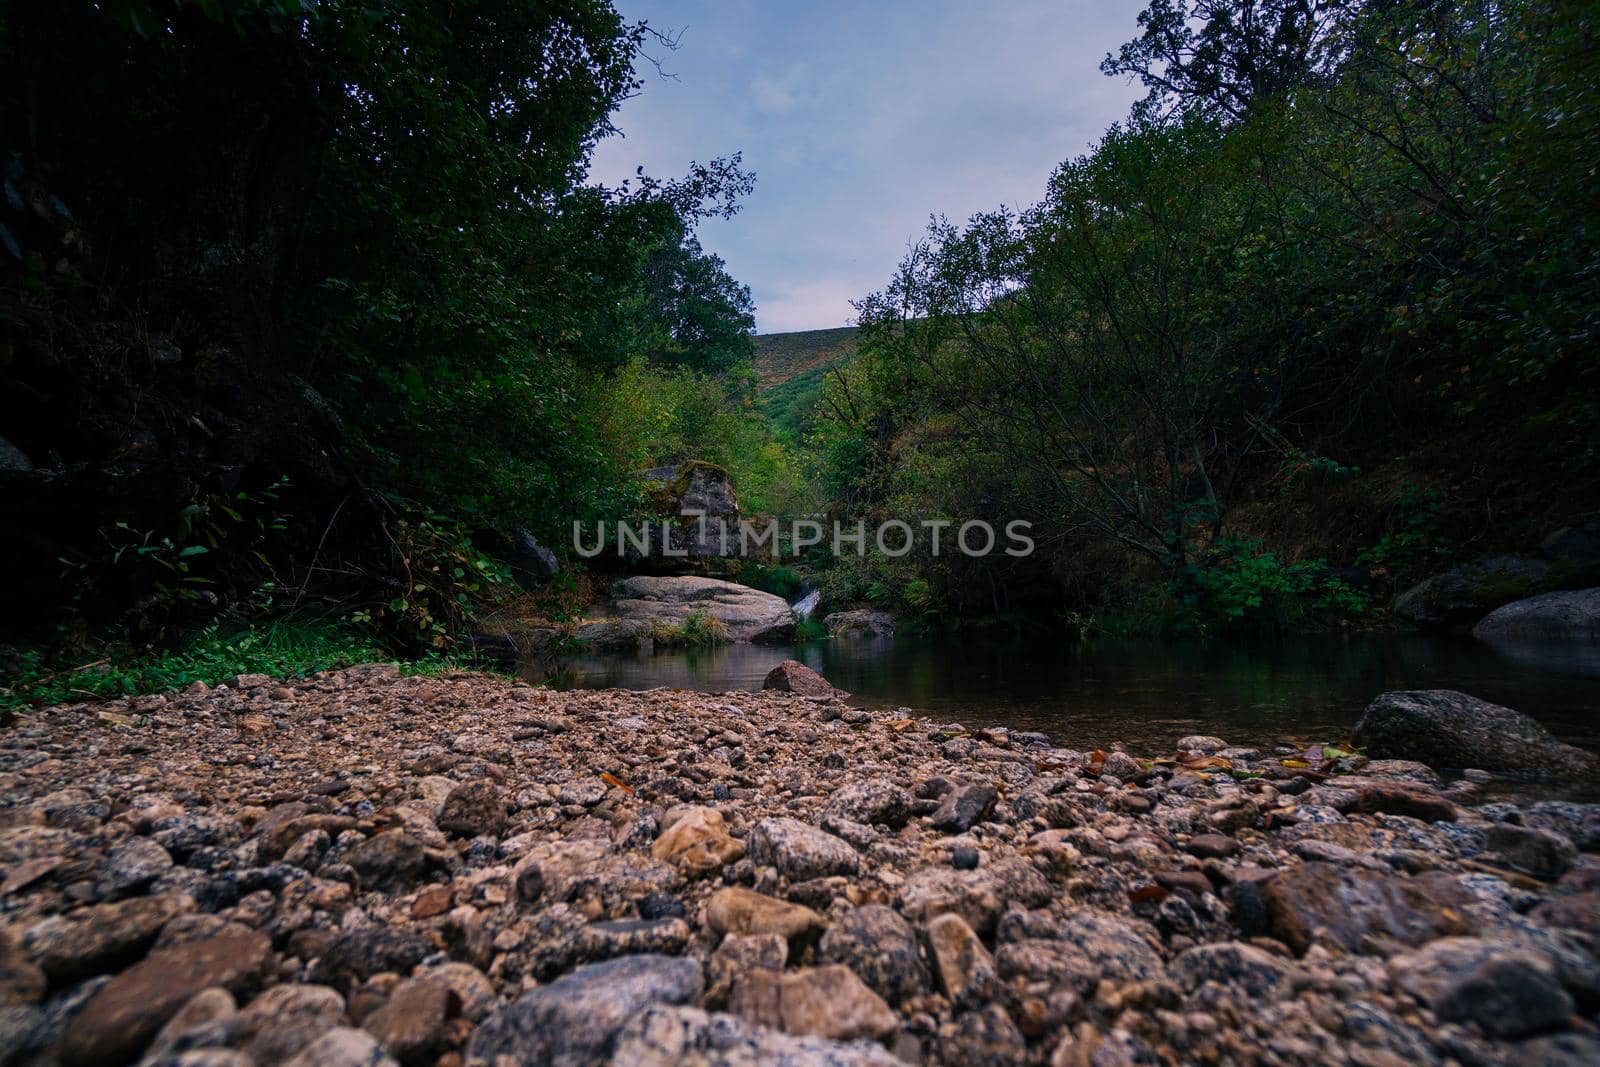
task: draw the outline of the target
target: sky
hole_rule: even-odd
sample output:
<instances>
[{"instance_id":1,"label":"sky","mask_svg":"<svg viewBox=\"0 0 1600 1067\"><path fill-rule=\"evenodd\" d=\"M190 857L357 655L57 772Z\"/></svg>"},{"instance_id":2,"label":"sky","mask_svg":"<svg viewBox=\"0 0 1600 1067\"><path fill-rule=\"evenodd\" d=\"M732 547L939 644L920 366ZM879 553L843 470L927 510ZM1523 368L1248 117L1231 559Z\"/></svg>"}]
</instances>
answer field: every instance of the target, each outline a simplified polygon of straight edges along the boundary
<instances>
[{"instance_id":1,"label":"sky","mask_svg":"<svg viewBox=\"0 0 1600 1067\"><path fill-rule=\"evenodd\" d=\"M1002 204L1022 208L1039 200L1054 166L1085 151L1142 94L1138 87L1099 73L1100 59L1134 35L1143 0L856 0L852 2L765 0L617 0L624 17L681 37L678 49L649 48L669 77L641 61L642 90L613 117L623 136L608 138L596 150L590 180L616 186L639 166L660 179L682 177L690 162L743 152L744 166L757 174L756 189L733 220L706 220L699 233L702 244L725 259L730 274L753 289L759 333L836 327L853 322L851 301L883 287L932 214L959 221Z\"/></svg>"}]
</instances>

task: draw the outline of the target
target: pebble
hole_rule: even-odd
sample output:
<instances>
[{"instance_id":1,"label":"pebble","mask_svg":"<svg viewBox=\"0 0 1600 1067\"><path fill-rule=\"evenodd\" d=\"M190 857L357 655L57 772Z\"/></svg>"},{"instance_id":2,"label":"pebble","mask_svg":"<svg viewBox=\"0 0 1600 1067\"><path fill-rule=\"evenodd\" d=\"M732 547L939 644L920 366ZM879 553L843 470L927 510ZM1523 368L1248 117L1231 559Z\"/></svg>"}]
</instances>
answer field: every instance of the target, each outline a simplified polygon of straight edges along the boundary
<instances>
[{"instance_id":1,"label":"pebble","mask_svg":"<svg viewBox=\"0 0 1600 1067\"><path fill-rule=\"evenodd\" d=\"M1600 1000L1600 806L1566 801L1486 802L1413 760L1348 757L1308 770L1304 743L1262 753L1196 734L1170 752L1087 754L1021 732L933 723L906 709L879 712L777 691L718 697L680 691L549 692L472 673L430 679L367 666L295 680L28 711L0 736L0 1048L22 1062L200 1067L495 1067L497 1061L577 1063L1041 1064L1593 1062L1589 1017ZM146 716L134 746L101 722Z\"/></svg>"}]
</instances>

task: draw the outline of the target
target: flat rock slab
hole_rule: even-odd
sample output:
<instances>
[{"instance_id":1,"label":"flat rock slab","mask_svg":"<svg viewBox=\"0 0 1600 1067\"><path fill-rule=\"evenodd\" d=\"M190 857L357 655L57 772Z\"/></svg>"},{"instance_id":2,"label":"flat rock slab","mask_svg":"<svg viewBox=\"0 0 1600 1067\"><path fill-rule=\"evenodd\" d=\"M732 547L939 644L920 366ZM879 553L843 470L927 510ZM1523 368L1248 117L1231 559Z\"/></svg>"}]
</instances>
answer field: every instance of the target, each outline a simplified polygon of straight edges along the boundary
<instances>
[{"instance_id":1,"label":"flat rock slab","mask_svg":"<svg viewBox=\"0 0 1600 1067\"><path fill-rule=\"evenodd\" d=\"M584 624L575 636L593 644L626 644L647 633L652 623L679 626L693 614L700 613L724 623L733 642L780 643L793 637L795 620L789 606L783 597L731 582L698 576L641 576L624 578L613 584L605 611L607 617Z\"/></svg>"},{"instance_id":2,"label":"flat rock slab","mask_svg":"<svg viewBox=\"0 0 1600 1067\"><path fill-rule=\"evenodd\" d=\"M66 1031L61 1050L61 1062L68 1067L98 1067L122 1063L134 1058L160 1027L191 998L206 988L221 987L233 991L248 986L262 973L271 955L271 944L263 934L247 931L225 934L159 951L114 978L94 995Z\"/></svg>"},{"instance_id":3,"label":"flat rock slab","mask_svg":"<svg viewBox=\"0 0 1600 1067\"><path fill-rule=\"evenodd\" d=\"M1307 862L1276 875L1264 887L1263 894L1273 934L1301 954L1320 938L1337 943L1348 951L1358 951L1369 935L1413 946L1441 936L1463 934L1469 931L1466 909L1474 899L1455 876L1441 870L1411 877L1317 861Z\"/></svg>"}]
</instances>

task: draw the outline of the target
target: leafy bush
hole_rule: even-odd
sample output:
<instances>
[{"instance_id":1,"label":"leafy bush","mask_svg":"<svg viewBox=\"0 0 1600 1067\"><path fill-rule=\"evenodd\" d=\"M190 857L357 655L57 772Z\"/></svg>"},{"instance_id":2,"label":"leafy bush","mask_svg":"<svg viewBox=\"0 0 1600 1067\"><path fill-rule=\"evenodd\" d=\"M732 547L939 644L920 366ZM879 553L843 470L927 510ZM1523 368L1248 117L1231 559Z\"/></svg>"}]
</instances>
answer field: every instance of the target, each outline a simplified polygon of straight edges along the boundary
<instances>
[{"instance_id":1,"label":"leafy bush","mask_svg":"<svg viewBox=\"0 0 1600 1067\"><path fill-rule=\"evenodd\" d=\"M1179 618L1179 627L1272 630L1324 620L1350 619L1367 613L1371 605L1366 595L1330 574L1326 562L1318 560L1287 564L1276 553L1264 550L1260 538L1225 537L1215 540L1199 563L1188 565L1175 582L1184 614Z\"/></svg>"},{"instance_id":2,"label":"leafy bush","mask_svg":"<svg viewBox=\"0 0 1600 1067\"><path fill-rule=\"evenodd\" d=\"M794 568L780 563L767 563L751 560L741 564L735 575L737 581L741 584L780 596L787 600L792 598L801 588L803 579Z\"/></svg>"}]
</instances>

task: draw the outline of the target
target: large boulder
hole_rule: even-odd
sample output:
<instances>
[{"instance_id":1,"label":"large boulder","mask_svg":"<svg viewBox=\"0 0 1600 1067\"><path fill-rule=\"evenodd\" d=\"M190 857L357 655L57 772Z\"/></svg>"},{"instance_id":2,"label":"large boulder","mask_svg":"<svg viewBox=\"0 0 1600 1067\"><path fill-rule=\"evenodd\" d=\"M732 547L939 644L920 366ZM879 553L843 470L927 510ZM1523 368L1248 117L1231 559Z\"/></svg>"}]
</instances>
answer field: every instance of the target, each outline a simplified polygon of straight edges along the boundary
<instances>
[{"instance_id":1,"label":"large boulder","mask_svg":"<svg viewBox=\"0 0 1600 1067\"><path fill-rule=\"evenodd\" d=\"M1512 602L1493 610L1473 628L1473 636L1486 641L1600 641L1600 587L1549 593Z\"/></svg>"},{"instance_id":2,"label":"large boulder","mask_svg":"<svg viewBox=\"0 0 1600 1067\"><path fill-rule=\"evenodd\" d=\"M1427 579L1400 594L1392 604L1394 615L1417 625L1434 627L1468 626L1488 612L1504 604L1545 591L1550 588L1552 565L1541 559L1504 556L1461 565Z\"/></svg>"},{"instance_id":3,"label":"large boulder","mask_svg":"<svg viewBox=\"0 0 1600 1067\"><path fill-rule=\"evenodd\" d=\"M652 496L657 514L670 521L672 555L667 552L664 541L669 524L656 523L651 526L651 546L647 562L656 567L682 566L685 556L692 561L739 558L742 554L739 537L740 509L727 471L715 464L694 460L681 465L657 468L644 472L643 479L654 486Z\"/></svg>"},{"instance_id":4,"label":"large boulder","mask_svg":"<svg viewBox=\"0 0 1600 1067\"><path fill-rule=\"evenodd\" d=\"M1550 560L1583 563L1600 562L1600 518L1557 530L1544 539L1540 547L1541 554Z\"/></svg>"},{"instance_id":5,"label":"large boulder","mask_svg":"<svg viewBox=\"0 0 1600 1067\"><path fill-rule=\"evenodd\" d=\"M719 621L726 627L729 639L736 642L780 643L793 637L794 618L788 604L779 596L727 581L697 576L643 576L624 577L612 586L610 603L604 609L610 617L592 620L579 628L575 637L594 646L629 644L660 626L679 626L696 612Z\"/></svg>"},{"instance_id":6,"label":"large boulder","mask_svg":"<svg viewBox=\"0 0 1600 1067\"><path fill-rule=\"evenodd\" d=\"M1354 740L1374 759L1413 759L1437 768L1476 768L1542 777L1582 777L1600 771L1600 756L1561 742L1534 720L1518 712L1452 690L1396 691L1381 695L1370 704L1354 729Z\"/></svg>"},{"instance_id":7,"label":"large boulder","mask_svg":"<svg viewBox=\"0 0 1600 1067\"><path fill-rule=\"evenodd\" d=\"M554 578L561 570L560 561L553 551L541 544L528 530L519 528L512 531L509 537L508 562L512 576L523 589L535 590L541 588Z\"/></svg>"}]
</instances>

